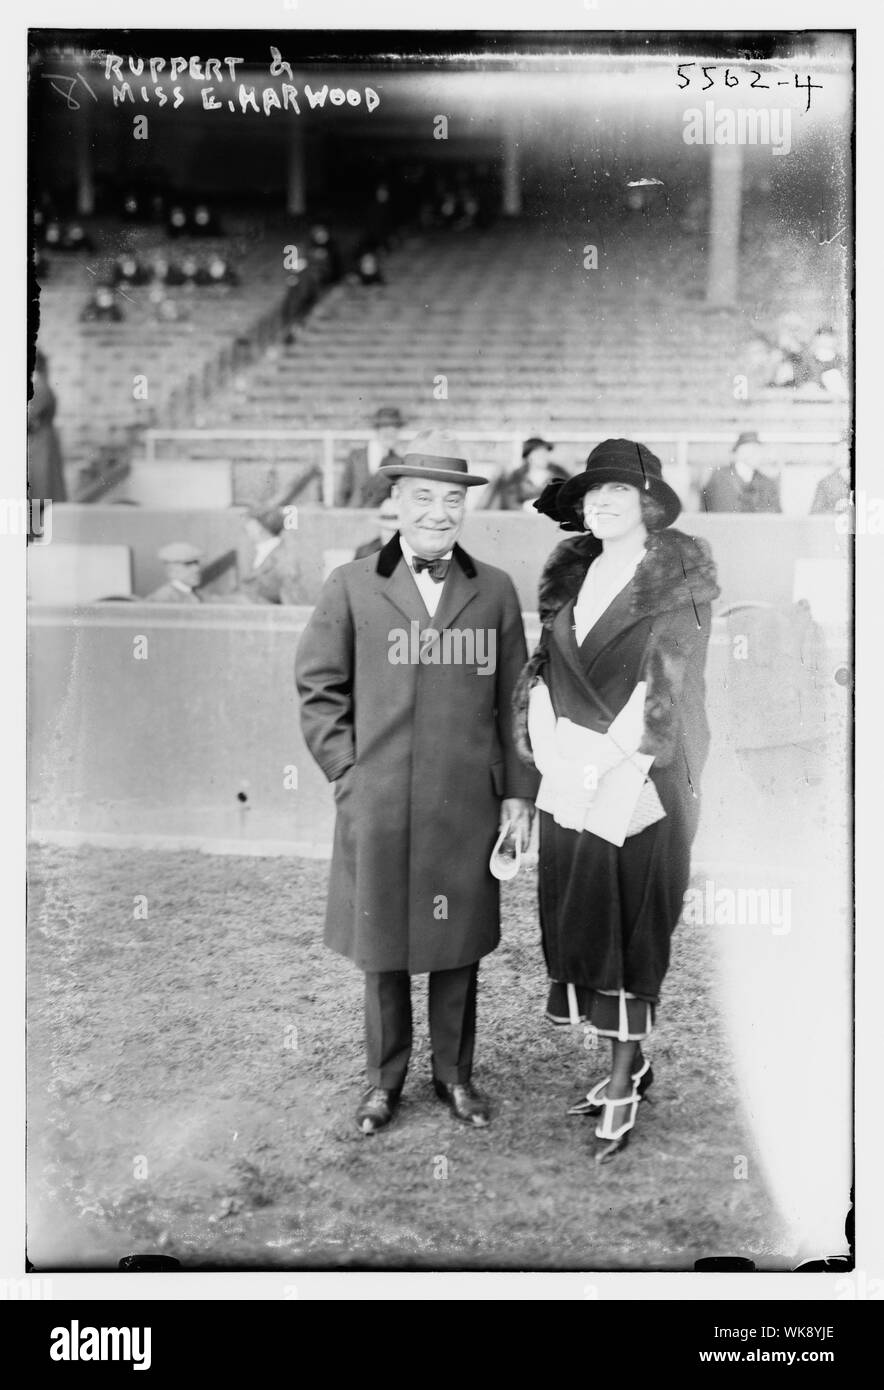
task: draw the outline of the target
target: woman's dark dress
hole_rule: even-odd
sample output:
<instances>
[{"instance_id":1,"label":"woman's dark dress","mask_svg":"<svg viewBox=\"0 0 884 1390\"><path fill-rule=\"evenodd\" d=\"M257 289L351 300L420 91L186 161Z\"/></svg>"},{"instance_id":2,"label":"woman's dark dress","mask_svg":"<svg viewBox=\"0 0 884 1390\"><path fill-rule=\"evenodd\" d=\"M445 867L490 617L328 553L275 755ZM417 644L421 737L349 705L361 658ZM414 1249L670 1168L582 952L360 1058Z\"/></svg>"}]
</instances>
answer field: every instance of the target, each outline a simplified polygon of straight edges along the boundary
<instances>
[{"instance_id":1,"label":"woman's dark dress","mask_svg":"<svg viewBox=\"0 0 884 1390\"><path fill-rule=\"evenodd\" d=\"M718 593L713 565L705 543L671 530L648 536L647 552L636 572L577 646L573 625L574 598L600 545L590 536L563 543L549 560L541 585L542 639L524 674L522 700L538 674L547 684L555 714L603 733L641 680L648 680L642 751L655 755L650 774L667 815L618 847L592 833L564 829L546 812L540 812L539 903L544 955L552 984L548 1015L567 1020L566 983L574 984L580 1013L602 1032L632 1037L646 1034L669 962L671 935L679 919L689 879L691 846L698 825L700 776L708 753L709 736L705 713L704 667L711 623L711 601Z\"/></svg>"}]
</instances>

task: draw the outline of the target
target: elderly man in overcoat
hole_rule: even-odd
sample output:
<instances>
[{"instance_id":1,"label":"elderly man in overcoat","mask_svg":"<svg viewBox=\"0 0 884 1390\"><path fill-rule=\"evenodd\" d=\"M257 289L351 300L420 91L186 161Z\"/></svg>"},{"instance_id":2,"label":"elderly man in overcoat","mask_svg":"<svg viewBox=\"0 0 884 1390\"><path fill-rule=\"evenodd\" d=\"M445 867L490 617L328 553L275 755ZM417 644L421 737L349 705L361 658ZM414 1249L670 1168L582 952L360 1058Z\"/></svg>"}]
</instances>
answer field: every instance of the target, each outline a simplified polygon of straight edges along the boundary
<instances>
[{"instance_id":1,"label":"elderly man in overcoat","mask_svg":"<svg viewBox=\"0 0 884 1390\"><path fill-rule=\"evenodd\" d=\"M487 481L470 473L463 449L451 435L429 430L412 442L403 460L387 466L399 507L399 530L379 553L341 566L327 580L299 644L296 666L304 739L324 774L334 785L336 820L324 941L365 972L365 1024L368 1088L356 1112L360 1131L373 1134L393 1118L406 1075L412 1043L410 976L429 974L429 1016L435 1092L465 1124L485 1125L489 1106L472 1086L478 963L500 943L498 886L488 863L503 821L526 844L538 777L518 759L511 727L511 697L526 651L519 601L509 575L468 555L457 543L464 522L466 489Z\"/></svg>"}]
</instances>

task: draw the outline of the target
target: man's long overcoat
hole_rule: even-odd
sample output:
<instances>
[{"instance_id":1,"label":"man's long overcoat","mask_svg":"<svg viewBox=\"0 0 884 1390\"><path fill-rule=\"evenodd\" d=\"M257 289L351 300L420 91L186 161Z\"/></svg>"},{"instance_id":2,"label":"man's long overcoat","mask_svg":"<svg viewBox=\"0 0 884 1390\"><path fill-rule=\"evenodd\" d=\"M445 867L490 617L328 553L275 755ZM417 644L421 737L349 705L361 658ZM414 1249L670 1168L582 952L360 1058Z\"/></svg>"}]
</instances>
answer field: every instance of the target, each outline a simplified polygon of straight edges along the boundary
<instances>
[{"instance_id":1,"label":"man's long overcoat","mask_svg":"<svg viewBox=\"0 0 884 1390\"><path fill-rule=\"evenodd\" d=\"M437 612L431 620L396 537L377 554L343 565L329 577L300 641L295 668L304 737L315 760L335 786L337 811L325 932L326 943L367 971L437 972L470 964L494 949L499 941L498 885L487 864L498 832L500 797L534 797L539 779L517 756L511 722L511 698L527 654L519 602L512 582L503 571L475 560L456 546ZM423 662L414 636L429 629L439 636L425 651L474 659ZM418 660L396 660L409 650Z\"/></svg>"}]
</instances>

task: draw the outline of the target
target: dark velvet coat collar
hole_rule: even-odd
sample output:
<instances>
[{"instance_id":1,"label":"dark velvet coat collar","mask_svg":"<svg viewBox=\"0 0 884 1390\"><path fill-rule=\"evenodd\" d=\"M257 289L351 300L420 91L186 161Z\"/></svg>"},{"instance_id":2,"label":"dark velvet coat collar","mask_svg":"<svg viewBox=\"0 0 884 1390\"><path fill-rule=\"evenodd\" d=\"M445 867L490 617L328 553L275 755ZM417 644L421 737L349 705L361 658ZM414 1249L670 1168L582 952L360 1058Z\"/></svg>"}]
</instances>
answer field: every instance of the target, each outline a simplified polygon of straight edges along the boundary
<instances>
[{"instance_id":1,"label":"dark velvet coat collar","mask_svg":"<svg viewBox=\"0 0 884 1390\"><path fill-rule=\"evenodd\" d=\"M384 578L390 578L403 556L398 531L385 546L379 551L376 569L378 574ZM477 572L473 560L456 542L452 552L464 574L469 578L475 578Z\"/></svg>"}]
</instances>

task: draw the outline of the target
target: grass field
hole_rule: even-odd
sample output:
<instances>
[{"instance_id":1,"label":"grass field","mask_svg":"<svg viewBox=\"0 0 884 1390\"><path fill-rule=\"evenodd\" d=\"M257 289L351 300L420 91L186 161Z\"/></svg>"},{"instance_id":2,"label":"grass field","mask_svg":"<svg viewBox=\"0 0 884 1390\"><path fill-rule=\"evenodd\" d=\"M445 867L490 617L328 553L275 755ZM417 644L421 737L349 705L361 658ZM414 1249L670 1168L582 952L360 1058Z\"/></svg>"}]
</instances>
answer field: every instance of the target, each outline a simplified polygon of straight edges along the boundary
<instances>
[{"instance_id":1,"label":"grass field","mask_svg":"<svg viewBox=\"0 0 884 1390\"><path fill-rule=\"evenodd\" d=\"M190 1268L586 1269L689 1269L701 1255L750 1255L760 1269L788 1268L783 1231L760 1177L739 1180L737 1157L754 1154L719 1022L713 950L708 935L680 927L650 1052L657 1077L629 1148L606 1167L595 1166L591 1121L567 1118L565 1108L606 1068L607 1046L587 1052L583 1032L544 1024L545 981L530 873L504 888L503 944L481 967L476 1083L493 1100L493 1124L485 1131L464 1130L434 1097L429 1078L424 979L415 980L417 1043L400 1113L391 1129L367 1139L357 1132L352 1116L363 1086L361 975L321 945L327 862L41 846L32 852L29 891L28 1048L28 1256L37 1270L116 1266L124 1255L161 1251Z\"/></svg>"}]
</instances>

